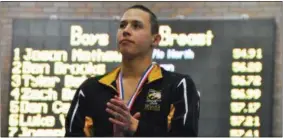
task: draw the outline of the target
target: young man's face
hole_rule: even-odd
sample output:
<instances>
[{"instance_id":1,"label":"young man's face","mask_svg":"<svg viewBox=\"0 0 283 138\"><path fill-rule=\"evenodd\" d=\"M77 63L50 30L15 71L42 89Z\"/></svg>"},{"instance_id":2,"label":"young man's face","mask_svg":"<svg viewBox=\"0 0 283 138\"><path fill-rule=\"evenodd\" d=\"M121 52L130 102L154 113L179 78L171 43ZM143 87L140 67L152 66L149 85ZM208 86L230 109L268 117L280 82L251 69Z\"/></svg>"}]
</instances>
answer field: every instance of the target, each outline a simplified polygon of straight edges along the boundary
<instances>
[{"instance_id":1,"label":"young man's face","mask_svg":"<svg viewBox=\"0 0 283 138\"><path fill-rule=\"evenodd\" d=\"M118 49L122 54L124 56L131 58L138 56L142 56L147 55L152 56L150 55L149 55L152 49L151 46L153 44L153 40L154 40L152 33L151 35L151 30L150 17L149 13L143 11L139 9L128 9L124 14L121 20L119 28L117 34Z\"/></svg>"}]
</instances>

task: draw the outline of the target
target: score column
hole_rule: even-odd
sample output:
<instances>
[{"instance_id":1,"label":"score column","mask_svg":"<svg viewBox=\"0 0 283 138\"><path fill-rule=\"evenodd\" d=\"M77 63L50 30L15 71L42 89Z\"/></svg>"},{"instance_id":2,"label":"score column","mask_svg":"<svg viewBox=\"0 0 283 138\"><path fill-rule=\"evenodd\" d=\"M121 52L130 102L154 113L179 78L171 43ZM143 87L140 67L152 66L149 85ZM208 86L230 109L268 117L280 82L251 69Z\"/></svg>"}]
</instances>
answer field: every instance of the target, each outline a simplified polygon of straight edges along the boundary
<instances>
[{"instance_id":1,"label":"score column","mask_svg":"<svg viewBox=\"0 0 283 138\"><path fill-rule=\"evenodd\" d=\"M261 122L258 112L261 106L260 100L262 91L261 84L262 86L262 78L261 74L262 70L262 61L261 63L262 55L262 49L258 48L259 49L253 48L234 48L233 51L232 72L233 72L231 79L232 86L231 91L230 116L230 136L247 136L260 137L260 130L259 132Z\"/></svg>"}]
</instances>

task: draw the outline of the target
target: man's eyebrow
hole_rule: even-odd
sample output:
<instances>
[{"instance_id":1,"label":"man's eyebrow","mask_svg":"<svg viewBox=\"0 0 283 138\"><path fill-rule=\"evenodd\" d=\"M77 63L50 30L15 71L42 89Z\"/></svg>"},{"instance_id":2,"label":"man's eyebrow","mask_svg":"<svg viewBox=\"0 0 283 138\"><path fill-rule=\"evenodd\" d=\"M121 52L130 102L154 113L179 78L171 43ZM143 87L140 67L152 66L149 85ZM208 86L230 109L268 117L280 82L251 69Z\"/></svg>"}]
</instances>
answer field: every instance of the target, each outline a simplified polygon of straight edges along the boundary
<instances>
[{"instance_id":1,"label":"man's eyebrow","mask_svg":"<svg viewBox=\"0 0 283 138\"><path fill-rule=\"evenodd\" d=\"M144 23L140 22L142 21L136 20L131 21L134 23L141 24L142 25Z\"/></svg>"},{"instance_id":2,"label":"man's eyebrow","mask_svg":"<svg viewBox=\"0 0 283 138\"><path fill-rule=\"evenodd\" d=\"M134 22L135 23L142 24L144 23L138 20L121 20L120 23Z\"/></svg>"}]
</instances>

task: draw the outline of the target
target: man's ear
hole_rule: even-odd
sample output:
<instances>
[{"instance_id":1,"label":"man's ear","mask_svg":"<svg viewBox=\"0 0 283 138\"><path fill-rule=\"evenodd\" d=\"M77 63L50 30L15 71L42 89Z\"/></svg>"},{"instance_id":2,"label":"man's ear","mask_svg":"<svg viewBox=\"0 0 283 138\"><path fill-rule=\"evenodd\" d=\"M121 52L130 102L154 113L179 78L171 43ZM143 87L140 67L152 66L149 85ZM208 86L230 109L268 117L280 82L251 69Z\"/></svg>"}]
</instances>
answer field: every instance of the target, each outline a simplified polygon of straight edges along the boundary
<instances>
[{"instance_id":1,"label":"man's ear","mask_svg":"<svg viewBox=\"0 0 283 138\"><path fill-rule=\"evenodd\" d=\"M152 46L155 48L157 48L159 44L159 43L161 40L161 35L159 34L155 34L153 37L153 41Z\"/></svg>"}]
</instances>

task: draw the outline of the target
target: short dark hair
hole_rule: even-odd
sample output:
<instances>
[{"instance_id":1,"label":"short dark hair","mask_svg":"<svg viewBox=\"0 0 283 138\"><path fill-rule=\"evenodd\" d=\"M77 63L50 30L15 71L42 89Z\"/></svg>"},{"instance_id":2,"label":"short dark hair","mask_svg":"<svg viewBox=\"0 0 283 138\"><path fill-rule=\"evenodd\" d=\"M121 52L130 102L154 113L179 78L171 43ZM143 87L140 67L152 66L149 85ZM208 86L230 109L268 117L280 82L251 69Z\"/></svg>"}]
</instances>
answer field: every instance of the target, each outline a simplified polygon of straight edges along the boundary
<instances>
[{"instance_id":1,"label":"short dark hair","mask_svg":"<svg viewBox=\"0 0 283 138\"><path fill-rule=\"evenodd\" d=\"M142 5L135 5L130 7L126 10L133 9L139 9L146 12L150 15L151 31L152 34L158 34L159 30L159 25L156 15L148 8Z\"/></svg>"}]
</instances>

